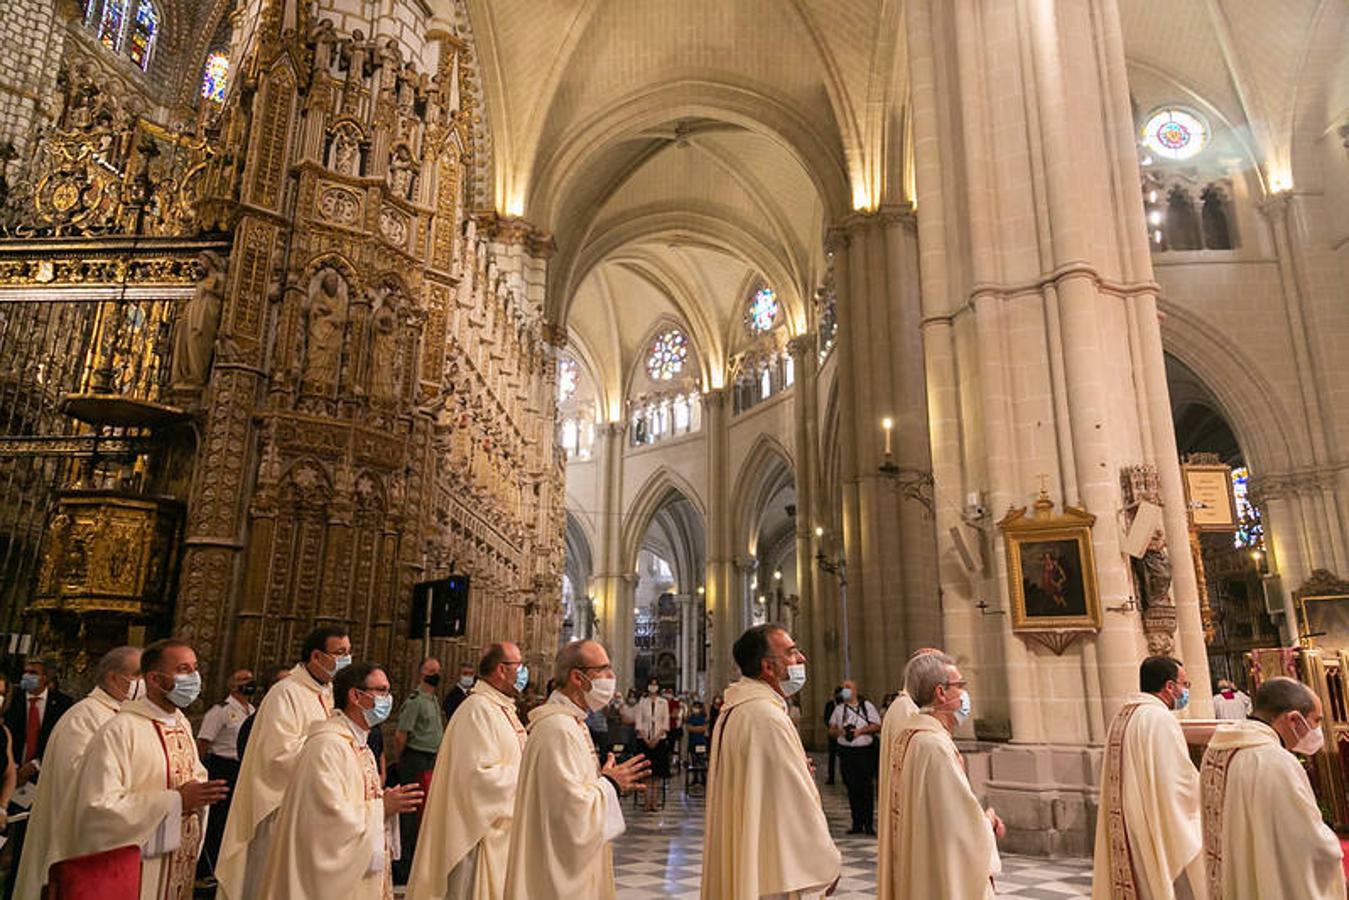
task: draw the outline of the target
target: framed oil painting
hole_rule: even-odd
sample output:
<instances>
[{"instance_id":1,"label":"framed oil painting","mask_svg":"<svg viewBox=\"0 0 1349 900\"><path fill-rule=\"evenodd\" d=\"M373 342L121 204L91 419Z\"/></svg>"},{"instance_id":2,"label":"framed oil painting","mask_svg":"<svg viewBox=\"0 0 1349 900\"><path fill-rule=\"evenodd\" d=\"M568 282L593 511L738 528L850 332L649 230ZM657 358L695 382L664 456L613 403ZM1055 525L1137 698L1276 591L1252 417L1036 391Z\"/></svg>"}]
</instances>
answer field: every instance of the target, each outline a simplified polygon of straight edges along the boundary
<instances>
[{"instance_id":1,"label":"framed oil painting","mask_svg":"<svg viewBox=\"0 0 1349 900\"><path fill-rule=\"evenodd\" d=\"M1012 509L999 523L1006 546L1012 628L1014 632L1078 631L1098 631L1101 626L1101 613L1091 536L1095 516L1071 507L1056 515L1048 496L1042 493L1030 515L1025 508Z\"/></svg>"}]
</instances>

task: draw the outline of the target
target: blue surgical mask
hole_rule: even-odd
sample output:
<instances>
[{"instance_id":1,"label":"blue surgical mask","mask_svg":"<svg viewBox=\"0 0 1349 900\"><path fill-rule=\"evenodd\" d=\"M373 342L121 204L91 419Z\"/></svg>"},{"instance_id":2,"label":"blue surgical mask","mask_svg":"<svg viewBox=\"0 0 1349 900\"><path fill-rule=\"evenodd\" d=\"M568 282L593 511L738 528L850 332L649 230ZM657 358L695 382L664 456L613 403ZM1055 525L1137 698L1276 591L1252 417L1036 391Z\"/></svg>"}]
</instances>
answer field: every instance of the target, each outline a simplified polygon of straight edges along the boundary
<instances>
[{"instance_id":1,"label":"blue surgical mask","mask_svg":"<svg viewBox=\"0 0 1349 900\"><path fill-rule=\"evenodd\" d=\"M174 678L174 686L167 694L167 699L176 707L180 709L186 708L196 701L201 692L202 680L199 672L184 674L176 674Z\"/></svg>"},{"instance_id":2,"label":"blue surgical mask","mask_svg":"<svg viewBox=\"0 0 1349 900\"><path fill-rule=\"evenodd\" d=\"M1187 707L1190 697L1190 691L1189 687L1184 687L1180 696L1176 701L1174 709L1178 711Z\"/></svg>"},{"instance_id":3,"label":"blue surgical mask","mask_svg":"<svg viewBox=\"0 0 1349 900\"><path fill-rule=\"evenodd\" d=\"M26 673L21 677L20 686L23 691L30 694L37 692L39 683L39 676L33 673Z\"/></svg>"},{"instance_id":4,"label":"blue surgical mask","mask_svg":"<svg viewBox=\"0 0 1349 900\"><path fill-rule=\"evenodd\" d=\"M845 702L852 699L852 690L848 688L844 688L840 690L840 698Z\"/></svg>"},{"instance_id":5,"label":"blue surgical mask","mask_svg":"<svg viewBox=\"0 0 1349 900\"><path fill-rule=\"evenodd\" d=\"M388 694L374 695L374 707L362 710L364 718L369 728L373 728L384 722L389 716L392 710L393 702L392 696Z\"/></svg>"},{"instance_id":6,"label":"blue surgical mask","mask_svg":"<svg viewBox=\"0 0 1349 900\"><path fill-rule=\"evenodd\" d=\"M522 663L518 668L514 686L517 692L522 692L527 688L529 681L529 671L528 666Z\"/></svg>"},{"instance_id":7,"label":"blue surgical mask","mask_svg":"<svg viewBox=\"0 0 1349 900\"><path fill-rule=\"evenodd\" d=\"M954 712L957 724L963 724L970 717L972 710L971 696L968 691L963 691L960 705Z\"/></svg>"},{"instance_id":8,"label":"blue surgical mask","mask_svg":"<svg viewBox=\"0 0 1349 900\"><path fill-rule=\"evenodd\" d=\"M334 676L343 669L351 665L352 663L352 655L334 656L335 662L334 667L331 674Z\"/></svg>"}]
</instances>

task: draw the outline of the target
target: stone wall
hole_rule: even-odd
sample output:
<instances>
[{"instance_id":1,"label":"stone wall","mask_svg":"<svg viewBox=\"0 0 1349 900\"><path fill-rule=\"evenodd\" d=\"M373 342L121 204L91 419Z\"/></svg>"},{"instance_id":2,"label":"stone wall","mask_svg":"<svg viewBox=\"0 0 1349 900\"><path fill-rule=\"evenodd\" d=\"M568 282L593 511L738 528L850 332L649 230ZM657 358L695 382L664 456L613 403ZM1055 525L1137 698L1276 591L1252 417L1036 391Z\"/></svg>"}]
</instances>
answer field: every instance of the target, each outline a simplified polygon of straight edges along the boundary
<instances>
[{"instance_id":1,"label":"stone wall","mask_svg":"<svg viewBox=\"0 0 1349 900\"><path fill-rule=\"evenodd\" d=\"M21 159L26 157L32 134L40 117L50 121L52 110L51 104L64 47L65 30L60 25L56 8L57 0L8 0L0 17L0 143L12 141Z\"/></svg>"}]
</instances>

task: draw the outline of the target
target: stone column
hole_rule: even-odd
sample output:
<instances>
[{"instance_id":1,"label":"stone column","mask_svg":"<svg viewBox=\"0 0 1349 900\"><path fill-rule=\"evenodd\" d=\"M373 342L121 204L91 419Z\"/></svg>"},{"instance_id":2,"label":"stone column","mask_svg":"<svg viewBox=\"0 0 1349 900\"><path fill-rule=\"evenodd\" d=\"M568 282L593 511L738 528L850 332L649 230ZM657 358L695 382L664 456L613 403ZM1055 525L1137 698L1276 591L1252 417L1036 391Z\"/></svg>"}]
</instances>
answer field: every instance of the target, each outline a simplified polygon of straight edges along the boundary
<instances>
[{"instance_id":1,"label":"stone column","mask_svg":"<svg viewBox=\"0 0 1349 900\"><path fill-rule=\"evenodd\" d=\"M941 628L931 506L931 463L924 382L915 221L908 207L886 207L876 213L849 215L831 234L839 307L838 356L840 473L843 484L842 536L847 565L853 674L866 692L881 694L898 687L909 650L936 643ZM886 417L894 419L893 456L885 458L881 421ZM881 474L885 465L893 477Z\"/></svg>"},{"instance_id":2,"label":"stone column","mask_svg":"<svg viewBox=\"0 0 1349 900\"><path fill-rule=\"evenodd\" d=\"M737 593L732 564L734 552L729 498L731 494L728 433L730 392L723 388L703 393L703 426L708 454L708 508L707 513L705 601L710 618L711 629L707 668L708 695L721 691L733 677L730 649L739 632L735 630Z\"/></svg>"},{"instance_id":3,"label":"stone column","mask_svg":"<svg viewBox=\"0 0 1349 900\"><path fill-rule=\"evenodd\" d=\"M760 591L757 581L758 561L753 556L739 555L732 559L736 577L736 600L732 631L738 635L753 624L753 611L756 598Z\"/></svg>"},{"instance_id":4,"label":"stone column","mask_svg":"<svg viewBox=\"0 0 1349 900\"><path fill-rule=\"evenodd\" d=\"M594 578L594 596L595 638L606 647L621 685L632 684L634 649L633 595L626 578L634 573L622 571L621 555L624 423L614 422L597 427L596 444L601 482L601 508L596 520L596 574Z\"/></svg>"},{"instance_id":5,"label":"stone column","mask_svg":"<svg viewBox=\"0 0 1349 900\"><path fill-rule=\"evenodd\" d=\"M977 725L1011 730L1011 742L992 751L986 794L1009 824L1008 850L1048 853L1089 853L1094 832L1096 775L1106 723L1133 689L1145 647L1138 612L1120 609L1133 593L1129 568L1121 550L1119 474L1127 465L1152 464L1158 470L1178 618L1177 649L1195 686L1192 716L1211 715L1208 670L1193 567L1186 555L1188 528L1165 377L1154 283L1146 238L1119 16L1115 0L1086 4L1055 0L1032 4L918 2L906 6L922 254L923 327L937 479L936 506L943 615L950 641L971 681ZM971 493L998 519L1008 507L1030 507L1043 476L1053 502L1082 507L1096 516L1092 536L1102 616L1100 631L1056 653L1012 632L1004 544L990 520L965 507ZM953 528L975 540L982 533L994 552L982 570L966 572L949 532Z\"/></svg>"},{"instance_id":6,"label":"stone column","mask_svg":"<svg viewBox=\"0 0 1349 900\"><path fill-rule=\"evenodd\" d=\"M696 689L697 677L697 658L695 650L695 642L697 637L695 596L683 593L675 598L678 604L680 627L678 654L680 666L679 691L692 691Z\"/></svg>"}]
</instances>

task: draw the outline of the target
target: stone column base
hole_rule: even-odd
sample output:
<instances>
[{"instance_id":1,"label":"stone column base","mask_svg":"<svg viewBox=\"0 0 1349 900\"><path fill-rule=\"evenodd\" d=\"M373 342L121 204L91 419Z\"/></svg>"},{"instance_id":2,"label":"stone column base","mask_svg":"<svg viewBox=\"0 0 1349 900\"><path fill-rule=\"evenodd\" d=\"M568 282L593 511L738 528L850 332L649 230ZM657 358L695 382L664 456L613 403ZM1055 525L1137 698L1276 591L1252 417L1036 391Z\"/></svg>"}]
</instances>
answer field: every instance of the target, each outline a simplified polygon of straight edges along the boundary
<instances>
[{"instance_id":1,"label":"stone column base","mask_svg":"<svg viewBox=\"0 0 1349 900\"><path fill-rule=\"evenodd\" d=\"M1098 781L1104 748L1073 745L961 743L972 787L985 806L993 806L1008 828L1005 838L998 843L1001 851L1049 857L1089 857L1093 853L1099 793Z\"/></svg>"}]
</instances>

